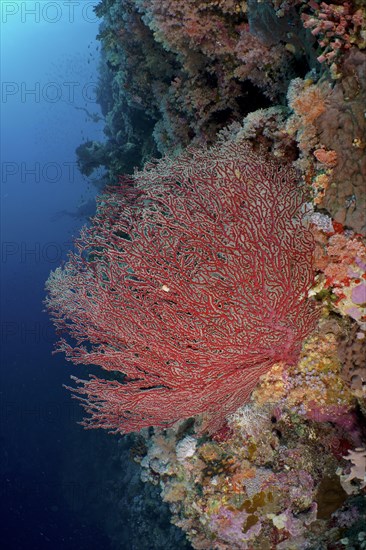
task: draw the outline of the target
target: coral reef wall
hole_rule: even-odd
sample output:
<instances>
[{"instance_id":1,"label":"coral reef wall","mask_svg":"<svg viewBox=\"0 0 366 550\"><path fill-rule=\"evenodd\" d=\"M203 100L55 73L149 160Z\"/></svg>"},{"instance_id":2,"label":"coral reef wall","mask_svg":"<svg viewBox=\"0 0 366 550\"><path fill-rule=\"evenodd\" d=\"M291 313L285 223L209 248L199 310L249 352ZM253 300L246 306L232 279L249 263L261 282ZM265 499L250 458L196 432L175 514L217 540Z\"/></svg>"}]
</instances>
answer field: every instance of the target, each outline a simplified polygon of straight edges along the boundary
<instances>
[{"instance_id":1,"label":"coral reef wall","mask_svg":"<svg viewBox=\"0 0 366 550\"><path fill-rule=\"evenodd\" d=\"M90 377L73 390L88 412L87 427L101 427L120 433L143 429L136 438L135 459L141 464L142 480L155 484L171 511L173 523L184 531L193 548L211 550L366 549L366 477L366 8L364 0L102 0L95 9L101 20L99 39L102 45L99 97L105 119L105 141L82 143L77 152L81 171L88 176L101 165L111 186L100 199L98 211L89 228L85 228L68 263L49 276L47 304L63 337L58 347L72 362L96 365L105 370L105 378Z\"/></svg>"}]
</instances>

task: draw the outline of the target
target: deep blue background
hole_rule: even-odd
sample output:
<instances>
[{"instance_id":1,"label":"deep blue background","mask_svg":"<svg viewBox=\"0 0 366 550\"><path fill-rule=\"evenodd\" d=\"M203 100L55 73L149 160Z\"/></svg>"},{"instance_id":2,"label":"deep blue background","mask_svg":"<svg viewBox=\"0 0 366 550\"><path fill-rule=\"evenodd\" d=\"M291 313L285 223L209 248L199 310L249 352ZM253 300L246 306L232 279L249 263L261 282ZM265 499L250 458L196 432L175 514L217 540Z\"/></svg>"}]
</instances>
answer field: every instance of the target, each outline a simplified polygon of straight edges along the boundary
<instances>
[{"instance_id":1,"label":"deep blue background","mask_svg":"<svg viewBox=\"0 0 366 550\"><path fill-rule=\"evenodd\" d=\"M92 10L93 2L85 0L67 5L65 1L18 2L2 0L1 5L1 77L2 81L1 114L1 416L1 545L8 550L38 548L90 549L109 548L108 539L89 510L90 486L93 481L94 457L105 451L105 435L97 432L85 432L75 423L80 416L79 408L62 387L73 370L61 355L52 356L55 336L47 316L43 311L44 283L49 273L65 259L73 237L86 220L77 215L79 205L93 200L97 189L78 173L76 166L75 149L85 139L101 138L103 123L92 122L89 115L100 112L95 100L98 59L96 36L99 24Z\"/></svg>"}]
</instances>

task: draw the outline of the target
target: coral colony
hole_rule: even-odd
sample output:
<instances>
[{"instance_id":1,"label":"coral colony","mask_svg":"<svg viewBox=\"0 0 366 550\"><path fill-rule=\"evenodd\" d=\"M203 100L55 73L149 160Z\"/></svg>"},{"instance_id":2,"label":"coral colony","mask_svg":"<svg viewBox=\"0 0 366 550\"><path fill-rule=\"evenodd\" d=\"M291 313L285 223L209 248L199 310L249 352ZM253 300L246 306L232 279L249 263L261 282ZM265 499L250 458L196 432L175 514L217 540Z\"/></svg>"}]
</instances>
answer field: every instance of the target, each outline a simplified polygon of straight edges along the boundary
<instances>
[{"instance_id":1,"label":"coral colony","mask_svg":"<svg viewBox=\"0 0 366 550\"><path fill-rule=\"evenodd\" d=\"M302 225L303 194L296 187L295 170L250 152L247 146L233 142L217 148L194 150L173 160L160 161L156 166L134 175L129 186L123 184L104 195L92 227L85 230L77 245L78 251L61 272L59 268L48 281L50 293L49 305L58 328L66 327L77 342L76 348L63 341L61 347L75 363L95 364L109 370L122 372L126 377L122 383L93 378L76 391L84 397L92 425L123 432L154 426L168 426L180 419L207 412L210 431L220 427L226 416L245 402L259 378L276 362L296 363L303 339L314 329L316 314L314 304L306 297L313 279L311 260L314 246L311 232Z\"/></svg>"},{"instance_id":2,"label":"coral colony","mask_svg":"<svg viewBox=\"0 0 366 550\"><path fill-rule=\"evenodd\" d=\"M97 166L104 166L110 183L99 198L96 216L81 232L67 263L49 276L46 302L60 337L58 347L72 363L93 366L94 374L70 388L86 410L85 428L104 428L115 434L135 433L134 459L141 464L141 478L160 487L162 499L170 506L171 522L182 529L193 548L213 550L366 549L366 173L366 14L365 1L247 0L102 0L95 9L102 22L99 38L103 46L99 99L106 122L104 143L88 142L77 149L80 170L89 176Z\"/></svg>"}]
</instances>

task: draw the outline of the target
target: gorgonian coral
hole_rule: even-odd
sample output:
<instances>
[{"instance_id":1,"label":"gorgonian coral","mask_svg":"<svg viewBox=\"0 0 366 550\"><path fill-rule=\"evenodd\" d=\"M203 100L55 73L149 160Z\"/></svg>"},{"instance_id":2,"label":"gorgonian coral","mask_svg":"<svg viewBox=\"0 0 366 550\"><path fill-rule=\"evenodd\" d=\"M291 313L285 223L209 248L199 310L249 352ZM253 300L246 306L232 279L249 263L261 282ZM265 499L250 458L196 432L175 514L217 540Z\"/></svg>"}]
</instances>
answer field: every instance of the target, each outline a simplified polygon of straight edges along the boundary
<instances>
[{"instance_id":1,"label":"gorgonian coral","mask_svg":"<svg viewBox=\"0 0 366 550\"><path fill-rule=\"evenodd\" d=\"M313 279L312 264L313 242L311 234L302 222L304 201L294 170L267 157L252 153L245 143L230 142L213 148L191 150L172 160L168 158L134 175L131 180L103 195L91 227L84 229L67 264L53 273L49 279L47 304L58 329L68 331L76 343L72 345L62 338L59 347L73 363L97 365L120 376L116 380L104 380L93 376L74 390L90 415L85 425L120 432L133 431L151 425L167 426L179 419L206 412L203 428L213 432L221 426L226 416L244 403L261 375L277 362L296 363L303 339L313 328L317 314L307 295Z\"/></svg>"}]
</instances>

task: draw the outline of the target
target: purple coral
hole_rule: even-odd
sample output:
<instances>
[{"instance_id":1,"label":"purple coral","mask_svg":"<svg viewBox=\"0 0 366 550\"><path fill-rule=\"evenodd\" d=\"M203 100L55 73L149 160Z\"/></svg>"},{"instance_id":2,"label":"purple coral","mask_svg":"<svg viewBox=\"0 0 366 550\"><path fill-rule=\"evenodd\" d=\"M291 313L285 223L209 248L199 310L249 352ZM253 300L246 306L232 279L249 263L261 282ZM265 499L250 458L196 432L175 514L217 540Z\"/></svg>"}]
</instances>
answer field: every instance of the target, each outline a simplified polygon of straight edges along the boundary
<instances>
[{"instance_id":1,"label":"purple coral","mask_svg":"<svg viewBox=\"0 0 366 550\"><path fill-rule=\"evenodd\" d=\"M259 517L256 520L254 525L252 525L246 529L248 518L250 517L248 513L244 511L231 510L225 507L221 506L218 513L212 515L210 522L210 529L220 538L229 543L237 545L239 542L244 543L249 541L258 536L261 530L261 523ZM246 544L243 548L247 548Z\"/></svg>"},{"instance_id":2,"label":"purple coral","mask_svg":"<svg viewBox=\"0 0 366 550\"><path fill-rule=\"evenodd\" d=\"M351 295L353 303L360 305L366 304L366 284L362 282L361 283L355 286L352 290L352 295Z\"/></svg>"}]
</instances>

